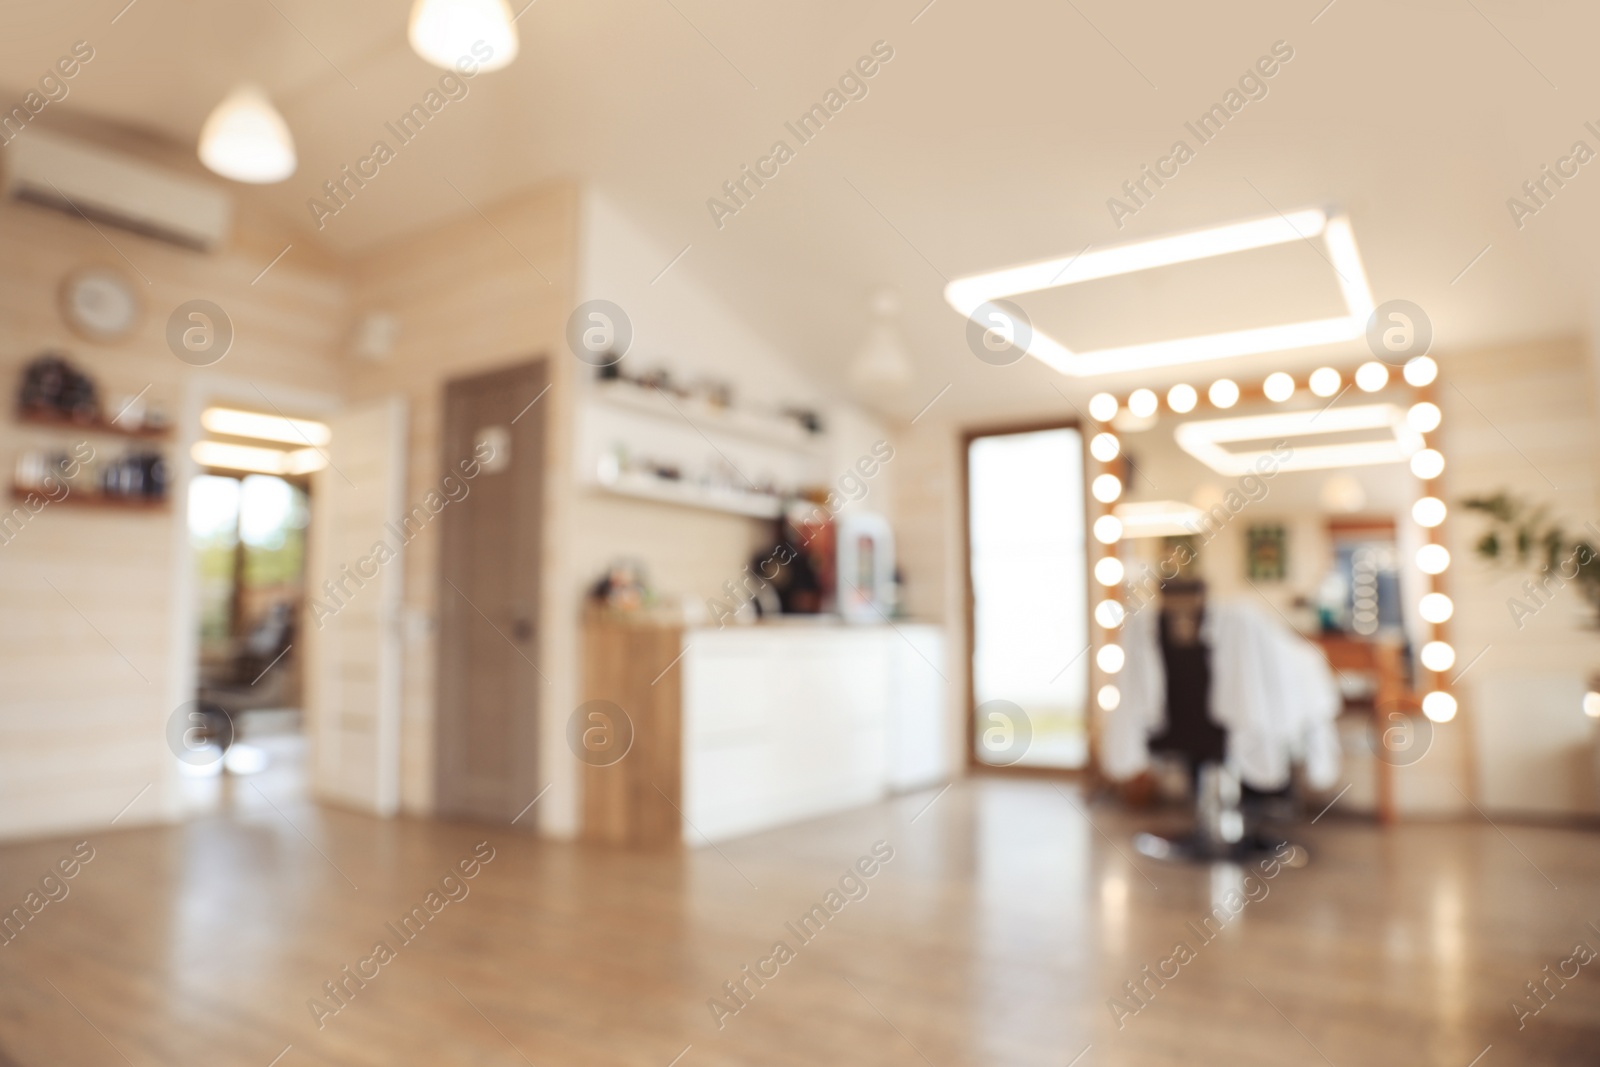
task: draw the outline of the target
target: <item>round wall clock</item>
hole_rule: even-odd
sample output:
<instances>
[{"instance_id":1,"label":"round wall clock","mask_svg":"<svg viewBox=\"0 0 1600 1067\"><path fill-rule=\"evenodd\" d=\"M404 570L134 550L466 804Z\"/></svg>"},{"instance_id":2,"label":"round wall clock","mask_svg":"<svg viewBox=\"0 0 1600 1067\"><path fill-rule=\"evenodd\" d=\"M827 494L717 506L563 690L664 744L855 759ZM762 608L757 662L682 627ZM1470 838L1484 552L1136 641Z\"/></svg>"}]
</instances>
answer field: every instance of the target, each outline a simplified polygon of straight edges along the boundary
<instances>
[{"instance_id":1,"label":"round wall clock","mask_svg":"<svg viewBox=\"0 0 1600 1067\"><path fill-rule=\"evenodd\" d=\"M61 312L68 325L78 334L88 340L101 343L114 343L125 339L132 333L140 318L141 304L137 290L131 280L119 270L108 266L92 266L73 271L63 281L60 294Z\"/></svg>"}]
</instances>

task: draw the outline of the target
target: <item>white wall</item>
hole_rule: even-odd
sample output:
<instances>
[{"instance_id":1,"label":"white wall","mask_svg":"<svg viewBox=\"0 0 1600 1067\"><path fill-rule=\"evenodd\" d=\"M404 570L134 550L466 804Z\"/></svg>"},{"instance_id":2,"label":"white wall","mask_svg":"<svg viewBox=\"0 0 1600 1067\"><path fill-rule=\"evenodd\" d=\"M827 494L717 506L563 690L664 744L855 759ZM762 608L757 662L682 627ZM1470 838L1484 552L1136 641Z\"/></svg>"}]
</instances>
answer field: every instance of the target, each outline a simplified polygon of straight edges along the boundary
<instances>
[{"instance_id":1,"label":"white wall","mask_svg":"<svg viewBox=\"0 0 1600 1067\"><path fill-rule=\"evenodd\" d=\"M586 189L582 201L577 300L606 299L623 308L633 322L634 342L620 365L629 375L664 366L680 381L703 376L724 379L733 385L736 405L769 408L784 404L820 410L828 432L822 477L832 486L878 440L890 437L883 425L859 407L832 397L801 371L801 357L754 331L712 293L693 280L683 261L655 280L679 250L657 244L634 225L600 190ZM575 522L583 536L575 538L568 597L576 597L617 554L643 558L660 593L702 599L716 595L772 537L771 523L708 511L620 499L579 486ZM893 461L869 481L867 495L851 506L886 512L892 495ZM578 398L593 378L593 370L564 352L579 368Z\"/></svg>"},{"instance_id":2,"label":"white wall","mask_svg":"<svg viewBox=\"0 0 1600 1067\"><path fill-rule=\"evenodd\" d=\"M633 341L620 366L631 375L664 366L679 380L715 376L732 384L737 405L763 407L791 404L819 409L828 429L825 477L833 482L878 440L889 436L879 423L859 408L832 398L802 371L802 356L751 329L731 308L694 280L686 262L700 250L694 248L665 274L661 273L682 249L660 245L632 223L602 191L586 187L581 196L574 304L602 298L622 307L632 323ZM771 522L711 511L617 497L575 483L566 542L568 550L558 582L545 593L575 620L582 611L586 592L616 557L641 560L657 593L669 603L685 599L703 605L707 598L723 596L722 583L736 579L755 553L769 544L776 532ZM540 826L555 836L577 830L575 762L566 748L564 729L569 708L550 707L543 735L547 776L575 799L556 798ZM887 510L895 468L892 460L870 483L868 495L853 506ZM571 402L580 404L595 372L563 347L557 357L571 362L576 380Z\"/></svg>"},{"instance_id":3,"label":"white wall","mask_svg":"<svg viewBox=\"0 0 1600 1067\"><path fill-rule=\"evenodd\" d=\"M1575 535L1586 521L1600 522L1596 483L1596 391L1586 346L1576 339L1502 346L1440 356L1446 488L1453 515L1446 542L1453 556L1449 587L1457 606L1451 634L1462 665L1483 651L1482 659L1464 676L1458 689L1465 720L1474 732L1479 803L1490 812L1554 815L1600 813L1594 754L1596 722L1584 716L1579 706L1586 679L1600 669L1600 636L1577 588L1568 584L1519 629L1507 603L1533 575L1528 568L1489 565L1472 552L1485 523L1459 507L1462 498L1504 490L1550 507Z\"/></svg>"},{"instance_id":4,"label":"white wall","mask_svg":"<svg viewBox=\"0 0 1600 1067\"><path fill-rule=\"evenodd\" d=\"M892 516L896 530L898 557L905 578L904 611L914 619L941 624L945 637L944 683L946 744L956 775L966 774L971 723L968 690L969 660L963 549L965 518L962 505L963 454L957 429L929 420L893 426L897 485Z\"/></svg>"},{"instance_id":5,"label":"white wall","mask_svg":"<svg viewBox=\"0 0 1600 1067\"><path fill-rule=\"evenodd\" d=\"M734 311L692 279L693 248L664 275L660 274L681 250L659 244L634 225L603 192L590 186L582 194L576 300L607 299L623 308L632 320L635 340L623 363L636 370L664 364L680 377L713 376L733 381L740 399L818 403L824 396L801 372L795 357L748 327Z\"/></svg>"}]
</instances>

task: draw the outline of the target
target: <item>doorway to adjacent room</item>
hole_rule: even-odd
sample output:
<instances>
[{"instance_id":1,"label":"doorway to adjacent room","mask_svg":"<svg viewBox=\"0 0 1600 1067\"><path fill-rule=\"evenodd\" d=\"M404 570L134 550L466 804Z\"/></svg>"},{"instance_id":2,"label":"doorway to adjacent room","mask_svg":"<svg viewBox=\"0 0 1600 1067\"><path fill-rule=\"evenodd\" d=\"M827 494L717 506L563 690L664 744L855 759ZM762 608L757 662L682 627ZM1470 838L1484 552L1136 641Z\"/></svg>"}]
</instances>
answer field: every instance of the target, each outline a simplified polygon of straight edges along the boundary
<instances>
[{"instance_id":1,"label":"doorway to adjacent room","mask_svg":"<svg viewBox=\"0 0 1600 1067\"><path fill-rule=\"evenodd\" d=\"M220 402L206 404L200 414L200 435L189 450L195 469L187 482L186 522L192 584L195 665L193 701L185 706L185 730L175 749L188 807L203 811L223 801L231 784L248 776L273 796L301 795L305 788L305 655L300 633L306 594L313 472L325 465L330 432L326 423Z\"/></svg>"}]
</instances>

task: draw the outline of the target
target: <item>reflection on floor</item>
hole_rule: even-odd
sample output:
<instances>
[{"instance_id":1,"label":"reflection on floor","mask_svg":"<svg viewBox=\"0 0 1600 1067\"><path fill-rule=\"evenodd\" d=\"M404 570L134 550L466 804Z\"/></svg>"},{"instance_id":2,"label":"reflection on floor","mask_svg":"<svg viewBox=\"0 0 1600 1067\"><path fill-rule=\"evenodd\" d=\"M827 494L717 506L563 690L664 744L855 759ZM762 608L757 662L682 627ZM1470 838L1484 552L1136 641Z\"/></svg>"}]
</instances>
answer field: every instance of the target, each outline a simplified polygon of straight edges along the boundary
<instances>
[{"instance_id":1,"label":"reflection on floor","mask_svg":"<svg viewBox=\"0 0 1600 1067\"><path fill-rule=\"evenodd\" d=\"M0 953L0 1043L21 1064L195 1064L264 1067L289 1046L281 1065L746 1065L1282 1065L1465 1067L1492 1045L1481 1065L1594 1063L1600 1035L1596 974L1548 982L1547 1005L1519 1031L1511 1003L1533 1004L1523 983L1558 970L1579 942L1600 947L1600 852L1591 833L1514 825L1413 824L1388 832L1332 814L1299 835L1315 856L1311 866L1266 877L1131 862L1127 841L1146 819L1086 804L1074 789L1035 779L979 780L695 852L631 853L533 840L506 827L370 818L300 802L246 805L178 827L90 833L94 859ZM0 847L0 901L18 903L73 843L57 840ZM1229 889L1249 900L1230 913ZM461 863L474 877L445 879Z\"/></svg>"},{"instance_id":2,"label":"reflection on floor","mask_svg":"<svg viewBox=\"0 0 1600 1067\"><path fill-rule=\"evenodd\" d=\"M185 765L181 786L185 810L194 815L270 807L269 803L300 804L307 798L304 736L301 731L301 713L294 709L257 709L239 714L235 723L237 738L226 756L216 762Z\"/></svg>"},{"instance_id":3,"label":"reflection on floor","mask_svg":"<svg viewBox=\"0 0 1600 1067\"><path fill-rule=\"evenodd\" d=\"M1081 769L1088 764L1088 739L1082 714L1030 711L1032 738L1017 764L1023 766L1064 769Z\"/></svg>"}]
</instances>

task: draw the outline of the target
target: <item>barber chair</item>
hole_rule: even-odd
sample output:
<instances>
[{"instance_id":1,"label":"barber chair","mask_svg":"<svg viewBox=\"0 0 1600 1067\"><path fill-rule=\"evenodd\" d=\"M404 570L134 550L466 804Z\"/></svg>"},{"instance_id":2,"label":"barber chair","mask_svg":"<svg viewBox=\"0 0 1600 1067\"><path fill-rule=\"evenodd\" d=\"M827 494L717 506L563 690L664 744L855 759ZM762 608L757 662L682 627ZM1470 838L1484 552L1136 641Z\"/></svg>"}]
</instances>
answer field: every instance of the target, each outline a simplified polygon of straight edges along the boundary
<instances>
[{"instance_id":1,"label":"barber chair","mask_svg":"<svg viewBox=\"0 0 1600 1067\"><path fill-rule=\"evenodd\" d=\"M1166 683L1166 730L1150 739L1150 751L1178 757L1189 766L1195 801L1195 824L1188 833L1171 837L1148 833L1137 834L1133 842L1139 853L1154 859L1204 863L1219 861L1242 863L1267 854L1278 854L1289 842L1260 828L1259 810L1288 791L1263 793L1247 788L1226 764L1227 732L1211 718L1211 648L1201 639L1205 608L1205 585L1195 581L1168 582L1163 591L1159 622L1159 636ZM1302 867L1309 857L1303 847L1297 845L1287 865Z\"/></svg>"}]
</instances>

